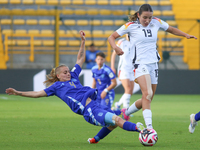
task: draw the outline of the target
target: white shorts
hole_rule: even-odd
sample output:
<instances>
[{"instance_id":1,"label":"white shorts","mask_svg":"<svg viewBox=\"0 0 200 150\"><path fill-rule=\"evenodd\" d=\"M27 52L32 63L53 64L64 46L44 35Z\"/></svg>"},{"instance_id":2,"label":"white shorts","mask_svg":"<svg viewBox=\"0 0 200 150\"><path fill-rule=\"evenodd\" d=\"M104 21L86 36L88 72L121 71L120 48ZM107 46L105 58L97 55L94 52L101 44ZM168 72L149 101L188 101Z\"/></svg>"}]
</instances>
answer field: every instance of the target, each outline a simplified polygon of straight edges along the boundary
<instances>
[{"instance_id":1,"label":"white shorts","mask_svg":"<svg viewBox=\"0 0 200 150\"><path fill-rule=\"evenodd\" d=\"M118 78L121 80L125 79L129 79L130 81L134 81L135 80L134 76L134 72L129 70L130 71L120 70L119 70L118 74Z\"/></svg>"},{"instance_id":2,"label":"white shorts","mask_svg":"<svg viewBox=\"0 0 200 150\"><path fill-rule=\"evenodd\" d=\"M134 75L135 79L136 79L141 76L146 74L150 74L151 80L151 84L158 84L158 63L152 63L150 64L138 64L140 65L135 64L134 67L135 68L134 71Z\"/></svg>"}]
</instances>

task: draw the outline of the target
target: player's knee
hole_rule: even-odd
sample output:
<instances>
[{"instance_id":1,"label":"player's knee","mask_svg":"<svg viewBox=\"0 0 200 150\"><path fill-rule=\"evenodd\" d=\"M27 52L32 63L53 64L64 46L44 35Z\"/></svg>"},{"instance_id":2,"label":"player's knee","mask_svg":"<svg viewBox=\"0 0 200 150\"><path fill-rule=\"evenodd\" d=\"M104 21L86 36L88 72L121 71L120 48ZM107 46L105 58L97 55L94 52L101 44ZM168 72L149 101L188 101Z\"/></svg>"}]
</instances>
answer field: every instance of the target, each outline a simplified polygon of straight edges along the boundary
<instances>
[{"instance_id":1,"label":"player's knee","mask_svg":"<svg viewBox=\"0 0 200 150\"><path fill-rule=\"evenodd\" d=\"M120 119L122 119L118 116L116 115L114 116L113 117L114 122L115 120L115 124L118 124Z\"/></svg>"},{"instance_id":2,"label":"player's knee","mask_svg":"<svg viewBox=\"0 0 200 150\"><path fill-rule=\"evenodd\" d=\"M153 96L153 92L150 88L150 91L149 89L145 95L145 98L150 101L151 101Z\"/></svg>"},{"instance_id":3,"label":"player's knee","mask_svg":"<svg viewBox=\"0 0 200 150\"><path fill-rule=\"evenodd\" d=\"M152 100L153 92L151 91L153 90L149 91L147 97L146 97L150 102Z\"/></svg>"}]
</instances>

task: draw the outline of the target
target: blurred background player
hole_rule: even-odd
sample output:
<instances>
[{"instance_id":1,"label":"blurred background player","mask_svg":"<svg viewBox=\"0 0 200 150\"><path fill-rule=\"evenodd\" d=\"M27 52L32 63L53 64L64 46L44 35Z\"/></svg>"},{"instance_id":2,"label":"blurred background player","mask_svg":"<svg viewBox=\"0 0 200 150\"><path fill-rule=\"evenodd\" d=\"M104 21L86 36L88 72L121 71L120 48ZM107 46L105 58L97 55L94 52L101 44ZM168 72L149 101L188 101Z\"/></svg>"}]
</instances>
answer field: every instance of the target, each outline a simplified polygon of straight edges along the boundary
<instances>
[{"instance_id":1,"label":"blurred background player","mask_svg":"<svg viewBox=\"0 0 200 150\"><path fill-rule=\"evenodd\" d=\"M124 38L120 39L117 43L117 47L118 46L122 49L124 53L123 55L119 56L118 69L118 77L121 82L124 89L124 93L118 102L115 102L115 109L119 109L122 104L123 104L123 108L128 108L129 106L131 96L133 92L134 84L134 78L132 61L133 51L130 50L130 44L128 34L126 34L126 38ZM114 73L116 73L115 66L115 60L117 53L113 50L111 57L111 69L112 69ZM123 109L122 109L123 111L125 110Z\"/></svg>"},{"instance_id":2,"label":"blurred background player","mask_svg":"<svg viewBox=\"0 0 200 150\"><path fill-rule=\"evenodd\" d=\"M114 73L111 69L110 67L105 64L105 57L106 57L104 53L102 52L100 52L96 54L96 60L95 58L96 64L92 69L92 78L93 76L92 88L96 88L98 89L98 93L97 100L100 104L109 107L110 109L112 105L115 97L115 94L114 89L117 84L116 79L116 77ZM116 110L115 112L117 115L121 114L121 112L120 110Z\"/></svg>"},{"instance_id":3,"label":"blurred background player","mask_svg":"<svg viewBox=\"0 0 200 150\"><path fill-rule=\"evenodd\" d=\"M120 47L115 44L115 40L119 37L125 34L129 34L130 37L131 49L134 53L133 61L134 67L134 75L139 85L142 92L142 98L138 100L134 103L125 111L124 116L128 116L132 113L136 112L142 108L143 112L143 116L147 129L153 129L152 123L152 119L151 102L155 93L157 87L158 81L158 64L160 57L158 53L156 48L157 36L158 30L161 28L166 31L172 34L185 37L188 39L192 38L196 38L196 37L185 33L176 28L170 26L165 22L160 19L153 16L153 11L152 7L148 4L143 4L136 13L129 17L129 22L122 26L108 38L109 43L118 55L123 55L124 53Z\"/></svg>"},{"instance_id":4,"label":"blurred background player","mask_svg":"<svg viewBox=\"0 0 200 150\"><path fill-rule=\"evenodd\" d=\"M190 133L194 133L195 127L198 123L196 122L200 120L200 112L199 112L195 114L191 114L190 117L190 122L191 122L189 126L189 131Z\"/></svg>"},{"instance_id":5,"label":"blurred background player","mask_svg":"<svg viewBox=\"0 0 200 150\"><path fill-rule=\"evenodd\" d=\"M96 65L95 58L96 58L96 54L101 51L97 50L96 49L96 48L94 44L93 43L89 46L89 50L86 50L86 58L85 56L86 69L90 69L94 66Z\"/></svg>"}]
</instances>

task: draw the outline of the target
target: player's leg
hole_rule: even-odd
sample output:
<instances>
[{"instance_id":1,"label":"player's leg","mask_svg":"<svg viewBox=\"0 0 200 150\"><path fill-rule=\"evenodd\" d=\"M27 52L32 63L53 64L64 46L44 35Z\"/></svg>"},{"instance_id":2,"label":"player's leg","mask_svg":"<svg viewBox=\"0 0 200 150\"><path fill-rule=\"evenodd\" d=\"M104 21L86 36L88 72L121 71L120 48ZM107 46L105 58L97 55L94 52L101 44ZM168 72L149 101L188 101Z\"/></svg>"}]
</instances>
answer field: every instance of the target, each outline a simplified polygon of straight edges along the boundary
<instances>
[{"instance_id":1,"label":"player's leg","mask_svg":"<svg viewBox=\"0 0 200 150\"><path fill-rule=\"evenodd\" d=\"M123 129L127 131L134 131L139 132L144 129L144 127L142 123L138 122L137 124L130 122L124 120L118 116L112 113L108 112L107 112L105 116L105 123L111 126L107 127L103 127L98 133L95 137L91 138L88 139L88 142L92 144L93 143L97 143L102 139L107 136L110 132L118 126Z\"/></svg>"},{"instance_id":2,"label":"player's leg","mask_svg":"<svg viewBox=\"0 0 200 150\"><path fill-rule=\"evenodd\" d=\"M142 108L142 99L143 98L139 99L132 104L124 113L123 115L127 118L128 115L129 117L129 115L138 111ZM155 92L156 88L157 85L152 85L152 89L153 93L151 100L152 99Z\"/></svg>"},{"instance_id":3,"label":"player's leg","mask_svg":"<svg viewBox=\"0 0 200 150\"><path fill-rule=\"evenodd\" d=\"M125 113L128 117L129 115L138 111L142 108L142 99L139 99L133 103L125 112ZM153 94L151 99L153 100L153 97L155 93L157 86L157 84L152 84L152 88Z\"/></svg>"},{"instance_id":4,"label":"player's leg","mask_svg":"<svg viewBox=\"0 0 200 150\"><path fill-rule=\"evenodd\" d=\"M108 107L105 105L96 105L96 103L97 102L93 101L84 109L88 110L84 112L84 117L86 121L94 125L101 126L103 126L99 132L93 138L89 138L88 141L90 144L94 144L99 142L99 141L105 137L116 127L108 115L106 115L108 111L109 112L114 115L115 115L113 111ZM108 128L105 126L110 126L108 125L112 125L112 128ZM108 120L110 121L105 121Z\"/></svg>"},{"instance_id":5,"label":"player's leg","mask_svg":"<svg viewBox=\"0 0 200 150\"><path fill-rule=\"evenodd\" d=\"M136 100L130 107L129 106L125 112L126 117L127 116L131 115L131 114L136 112L140 110L142 107L142 99L140 99Z\"/></svg>"},{"instance_id":6,"label":"player's leg","mask_svg":"<svg viewBox=\"0 0 200 150\"><path fill-rule=\"evenodd\" d=\"M129 115L138 111L142 108L142 103L141 99L138 99L138 100L134 102L131 106L128 107L124 114L124 116L129 116ZM132 92L134 87L134 82L135 78L133 73L132 76L130 78L131 84L133 84L132 87Z\"/></svg>"},{"instance_id":7,"label":"player's leg","mask_svg":"<svg viewBox=\"0 0 200 150\"><path fill-rule=\"evenodd\" d=\"M129 131L136 131L138 132L142 130L143 128L143 124L141 123L137 123L137 124L130 122L125 121L121 118L113 113L112 114L112 110L105 110L94 108L96 109L93 109L92 113L95 114L93 118L94 119L103 125L108 126L109 124L109 127L104 127L99 131L97 135L92 138L89 138L88 141L90 143L97 143L102 139L107 136L110 132L118 126L123 129ZM102 115L99 115L100 114Z\"/></svg>"},{"instance_id":8,"label":"player's leg","mask_svg":"<svg viewBox=\"0 0 200 150\"><path fill-rule=\"evenodd\" d=\"M150 106L152 100L155 93L157 87L158 77L158 64L156 63L152 64L144 65L139 66L138 75L136 75L138 83L140 86L142 93L142 104L143 116L145 121L146 127L150 129L153 128L152 125L152 112ZM143 76L140 76L141 75Z\"/></svg>"},{"instance_id":9,"label":"player's leg","mask_svg":"<svg viewBox=\"0 0 200 150\"><path fill-rule=\"evenodd\" d=\"M121 110L122 114L122 118L126 120L126 121L130 120L130 117L129 116L125 114L126 109L129 107L130 101L130 100L132 93L134 85L134 81L130 81L129 77L128 79L125 79L121 80L122 84L124 88L125 92L122 97L121 100L122 98L123 106L124 108Z\"/></svg>"},{"instance_id":10,"label":"player's leg","mask_svg":"<svg viewBox=\"0 0 200 150\"><path fill-rule=\"evenodd\" d=\"M123 129L129 131L136 131L138 132L142 129L139 127L142 127L142 125L141 123L137 123L141 125L141 126L138 126L134 123L123 120L122 118L110 112L107 112L105 116L105 123L109 125L110 125L111 130L114 126L114 128L118 126Z\"/></svg>"},{"instance_id":11,"label":"player's leg","mask_svg":"<svg viewBox=\"0 0 200 150\"><path fill-rule=\"evenodd\" d=\"M197 124L197 120L198 122L200 119L200 112L199 112L195 114L191 114L190 116L190 120L189 131L190 133L194 133L195 128Z\"/></svg>"},{"instance_id":12,"label":"player's leg","mask_svg":"<svg viewBox=\"0 0 200 150\"><path fill-rule=\"evenodd\" d=\"M130 81L129 79L124 79L123 81L122 79L122 84L124 88L125 91L123 97L124 98L123 101L123 108L128 108L130 103L130 99L133 91L134 81Z\"/></svg>"},{"instance_id":13,"label":"player's leg","mask_svg":"<svg viewBox=\"0 0 200 150\"><path fill-rule=\"evenodd\" d=\"M137 112L138 111L142 108L142 101L143 100L139 99L135 101L132 105L127 108L127 110L125 110L125 112L121 115L124 116L127 118L133 113ZM130 74L130 79L129 77L130 81L133 81L133 86L134 84L134 82L136 78L135 79L136 75L136 71L137 73L137 76L142 75L140 72L139 70L138 72L138 66L135 66L135 68L133 72L131 73ZM137 71L136 70L137 68ZM133 87L134 89L134 86ZM133 92L133 89L132 90Z\"/></svg>"},{"instance_id":14,"label":"player's leg","mask_svg":"<svg viewBox=\"0 0 200 150\"><path fill-rule=\"evenodd\" d=\"M143 115L147 128L153 128L152 125L152 114L150 106L153 94L153 92L151 84L151 79L149 74L145 74L147 75L143 75L137 78L137 80L140 86L142 93L142 105Z\"/></svg>"},{"instance_id":15,"label":"player's leg","mask_svg":"<svg viewBox=\"0 0 200 150\"><path fill-rule=\"evenodd\" d=\"M129 82L131 81L128 79L122 79L120 80L124 89L124 93L121 97L119 101L115 103L115 108L121 108L119 107L123 104L123 108L127 108L127 106L125 106L124 105L126 102L126 105L129 105L132 92L130 92L131 88L131 86Z\"/></svg>"},{"instance_id":16,"label":"player's leg","mask_svg":"<svg viewBox=\"0 0 200 150\"><path fill-rule=\"evenodd\" d=\"M90 144L94 144L99 142L99 141L105 137L115 128L117 127L115 126L111 126L107 127L102 127L102 128L97 134L97 135L92 138L89 138L88 141Z\"/></svg>"},{"instance_id":17,"label":"player's leg","mask_svg":"<svg viewBox=\"0 0 200 150\"><path fill-rule=\"evenodd\" d=\"M121 70L119 77L120 80L124 89L124 93L118 102L115 103L115 108L120 108L120 107L123 103L123 108L127 108L129 107L130 99L132 94L133 88L133 83L134 82L130 83L130 79L134 78L130 76L134 76L133 75L130 71L129 73L129 70Z\"/></svg>"}]
</instances>

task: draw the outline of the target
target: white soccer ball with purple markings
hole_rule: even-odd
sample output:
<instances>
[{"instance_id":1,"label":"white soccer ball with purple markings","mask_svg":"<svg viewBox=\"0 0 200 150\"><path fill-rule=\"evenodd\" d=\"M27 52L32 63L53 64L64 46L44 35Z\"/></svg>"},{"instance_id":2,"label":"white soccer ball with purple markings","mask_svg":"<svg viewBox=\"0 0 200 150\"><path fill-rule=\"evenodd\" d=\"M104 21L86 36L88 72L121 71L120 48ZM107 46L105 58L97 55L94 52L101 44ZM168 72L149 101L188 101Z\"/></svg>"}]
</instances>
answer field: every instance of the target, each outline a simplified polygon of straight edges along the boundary
<instances>
[{"instance_id":1,"label":"white soccer ball with purple markings","mask_svg":"<svg viewBox=\"0 0 200 150\"><path fill-rule=\"evenodd\" d=\"M141 143L142 144L145 146L152 146L156 143L158 139L157 132L153 129L146 129L142 130L139 134L139 140Z\"/></svg>"}]
</instances>

